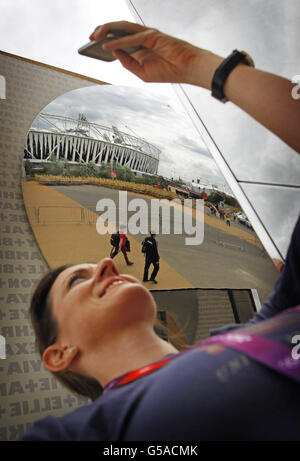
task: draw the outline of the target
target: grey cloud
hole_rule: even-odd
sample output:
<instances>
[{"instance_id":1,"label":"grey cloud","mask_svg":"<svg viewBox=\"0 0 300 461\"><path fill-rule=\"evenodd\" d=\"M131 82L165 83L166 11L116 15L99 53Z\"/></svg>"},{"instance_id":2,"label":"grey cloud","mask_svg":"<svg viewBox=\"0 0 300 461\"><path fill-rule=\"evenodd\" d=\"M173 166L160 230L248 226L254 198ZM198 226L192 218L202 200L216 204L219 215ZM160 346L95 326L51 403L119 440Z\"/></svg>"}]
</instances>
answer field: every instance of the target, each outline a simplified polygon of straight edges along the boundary
<instances>
[{"instance_id":1,"label":"grey cloud","mask_svg":"<svg viewBox=\"0 0 300 461\"><path fill-rule=\"evenodd\" d=\"M189 138L185 136L179 136L176 141L178 144L183 146L194 152L207 156L208 158L212 158L212 157L208 150L196 140Z\"/></svg>"}]
</instances>

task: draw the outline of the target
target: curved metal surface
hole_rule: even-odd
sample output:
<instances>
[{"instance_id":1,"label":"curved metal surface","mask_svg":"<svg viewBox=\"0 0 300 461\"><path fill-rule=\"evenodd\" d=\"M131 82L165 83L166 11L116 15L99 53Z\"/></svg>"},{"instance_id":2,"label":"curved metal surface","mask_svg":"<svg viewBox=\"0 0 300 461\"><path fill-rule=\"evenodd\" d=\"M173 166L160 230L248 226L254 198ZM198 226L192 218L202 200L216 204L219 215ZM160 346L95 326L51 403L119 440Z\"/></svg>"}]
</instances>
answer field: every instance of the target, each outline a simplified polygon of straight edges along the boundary
<instances>
[{"instance_id":1,"label":"curved metal surface","mask_svg":"<svg viewBox=\"0 0 300 461\"><path fill-rule=\"evenodd\" d=\"M291 224L279 237L279 229L275 221L268 218L270 209L275 210L282 221L291 223L295 221L295 209L299 214L300 192L300 156L279 139L238 108L229 103L224 105L210 96L209 92L195 86L182 85L180 90L184 95L186 107L205 142L233 191L239 200L270 256L284 258L292 230ZM209 49L222 56L227 56L235 48L247 50L254 59L257 68L280 75L290 79L299 73L300 42L297 38L298 34L300 15L299 2L295 0L286 1L282 0L253 0L246 2L239 0L210 0L190 0L186 2L158 1L134 0L127 3L138 21L188 41L202 48ZM288 207L279 208L274 205L274 195L286 196L285 202L293 203ZM256 189L261 196L259 201L250 184L258 182L267 186ZM275 195L266 192L271 186L275 190L277 185L284 184L288 187L279 187ZM292 199L289 190L293 187ZM239 182L245 182L242 188Z\"/></svg>"}]
</instances>

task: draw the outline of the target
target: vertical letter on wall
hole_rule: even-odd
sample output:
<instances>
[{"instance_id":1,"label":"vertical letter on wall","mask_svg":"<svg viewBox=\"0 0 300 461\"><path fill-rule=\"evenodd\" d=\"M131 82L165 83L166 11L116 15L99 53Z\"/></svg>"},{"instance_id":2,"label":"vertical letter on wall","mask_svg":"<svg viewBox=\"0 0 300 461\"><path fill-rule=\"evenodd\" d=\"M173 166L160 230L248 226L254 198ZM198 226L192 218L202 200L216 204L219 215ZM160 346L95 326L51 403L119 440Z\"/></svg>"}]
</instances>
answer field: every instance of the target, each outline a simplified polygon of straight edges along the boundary
<instances>
[{"instance_id":1,"label":"vertical letter on wall","mask_svg":"<svg viewBox=\"0 0 300 461\"><path fill-rule=\"evenodd\" d=\"M6 99L6 81L4 76L2 75L0 75L0 99Z\"/></svg>"}]
</instances>

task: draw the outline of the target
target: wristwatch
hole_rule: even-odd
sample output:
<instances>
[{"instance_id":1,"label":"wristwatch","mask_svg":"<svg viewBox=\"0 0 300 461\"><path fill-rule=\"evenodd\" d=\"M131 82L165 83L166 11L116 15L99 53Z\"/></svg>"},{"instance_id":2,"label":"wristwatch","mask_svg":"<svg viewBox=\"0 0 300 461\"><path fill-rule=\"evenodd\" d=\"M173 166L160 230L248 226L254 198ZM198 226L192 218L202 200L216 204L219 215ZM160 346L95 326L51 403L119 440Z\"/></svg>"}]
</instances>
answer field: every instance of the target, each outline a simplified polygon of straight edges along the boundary
<instances>
[{"instance_id":1,"label":"wristwatch","mask_svg":"<svg viewBox=\"0 0 300 461\"><path fill-rule=\"evenodd\" d=\"M225 83L229 75L236 66L242 62L254 68L254 63L250 55L243 51L234 50L220 65L216 70L213 77L212 82L212 96L224 103L228 101L223 91Z\"/></svg>"}]
</instances>

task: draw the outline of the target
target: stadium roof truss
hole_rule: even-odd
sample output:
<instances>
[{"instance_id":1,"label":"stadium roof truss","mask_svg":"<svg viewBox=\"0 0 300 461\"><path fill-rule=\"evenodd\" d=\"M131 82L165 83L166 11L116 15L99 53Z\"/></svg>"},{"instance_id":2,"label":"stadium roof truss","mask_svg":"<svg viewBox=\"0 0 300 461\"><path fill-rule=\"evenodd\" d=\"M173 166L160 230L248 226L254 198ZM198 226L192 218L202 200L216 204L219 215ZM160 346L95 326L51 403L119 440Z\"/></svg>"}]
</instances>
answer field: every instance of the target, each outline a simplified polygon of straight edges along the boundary
<instances>
[{"instance_id":1,"label":"stadium roof truss","mask_svg":"<svg viewBox=\"0 0 300 461\"><path fill-rule=\"evenodd\" d=\"M144 139L120 131L114 126L110 128L95 123L89 122L83 114L79 114L78 119L56 115L39 113L27 135L24 148L24 157L34 163L48 162L52 159L64 159L71 163L78 164L93 162L98 165L115 162L128 167L136 171L155 174L157 173L160 154L160 150L155 146Z\"/></svg>"}]
</instances>

